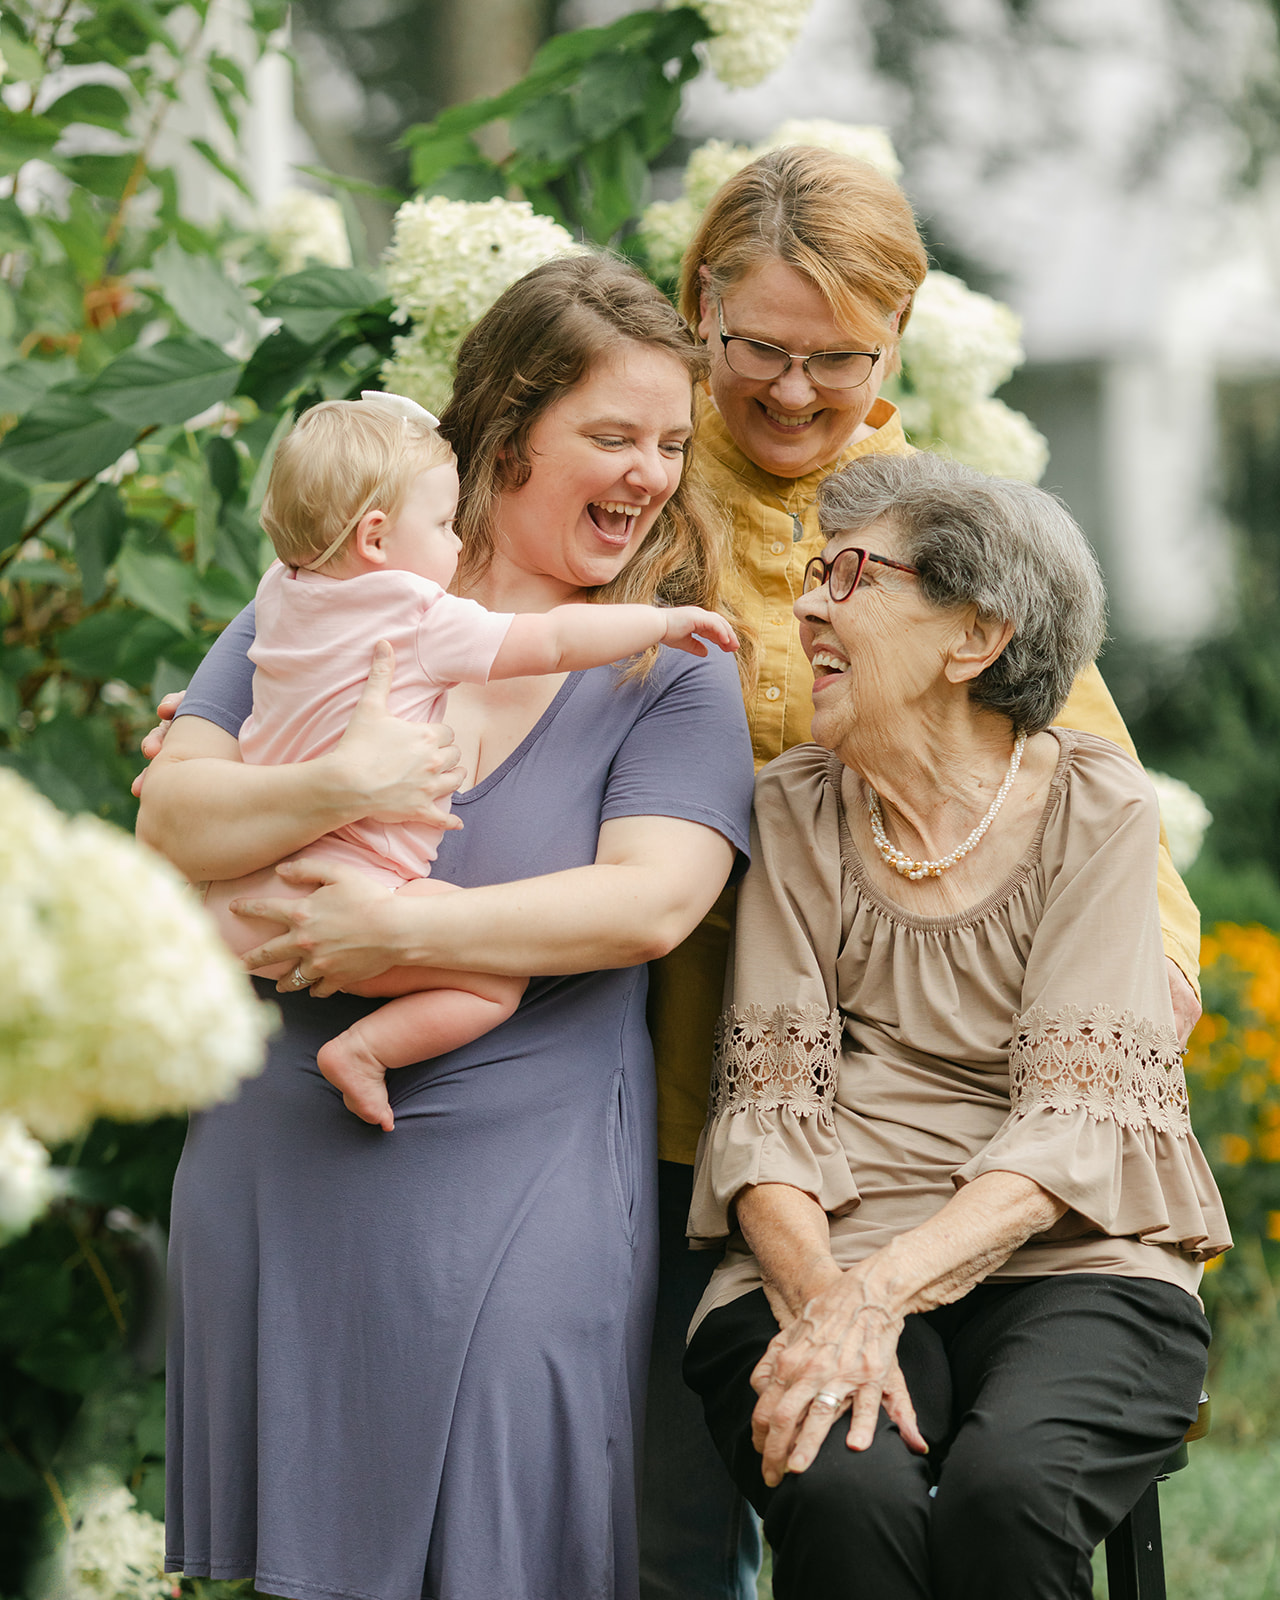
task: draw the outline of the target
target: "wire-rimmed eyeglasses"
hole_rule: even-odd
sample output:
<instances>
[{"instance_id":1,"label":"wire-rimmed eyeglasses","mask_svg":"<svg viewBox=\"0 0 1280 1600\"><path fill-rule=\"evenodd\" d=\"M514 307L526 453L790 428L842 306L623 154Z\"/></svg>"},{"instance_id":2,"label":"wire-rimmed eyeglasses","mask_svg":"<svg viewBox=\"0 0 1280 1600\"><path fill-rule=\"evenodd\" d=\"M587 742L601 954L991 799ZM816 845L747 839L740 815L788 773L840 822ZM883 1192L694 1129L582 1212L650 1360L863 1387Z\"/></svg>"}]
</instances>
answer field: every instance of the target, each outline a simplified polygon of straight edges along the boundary
<instances>
[{"instance_id":1,"label":"wire-rimmed eyeglasses","mask_svg":"<svg viewBox=\"0 0 1280 1600\"><path fill-rule=\"evenodd\" d=\"M864 548L851 547L841 550L829 563L819 556L812 558L804 570L802 592L806 594L827 585L830 598L835 604L846 600L854 591L861 581L868 563L874 563L915 575L919 574L919 568L872 553Z\"/></svg>"},{"instance_id":2,"label":"wire-rimmed eyeglasses","mask_svg":"<svg viewBox=\"0 0 1280 1600\"><path fill-rule=\"evenodd\" d=\"M839 390L859 387L869 379L884 351L819 351L803 356L766 342L728 333L725 327L722 305L717 301L719 332L728 366L738 375L758 381L769 381L782 377L795 361L799 361L805 374L815 386Z\"/></svg>"}]
</instances>

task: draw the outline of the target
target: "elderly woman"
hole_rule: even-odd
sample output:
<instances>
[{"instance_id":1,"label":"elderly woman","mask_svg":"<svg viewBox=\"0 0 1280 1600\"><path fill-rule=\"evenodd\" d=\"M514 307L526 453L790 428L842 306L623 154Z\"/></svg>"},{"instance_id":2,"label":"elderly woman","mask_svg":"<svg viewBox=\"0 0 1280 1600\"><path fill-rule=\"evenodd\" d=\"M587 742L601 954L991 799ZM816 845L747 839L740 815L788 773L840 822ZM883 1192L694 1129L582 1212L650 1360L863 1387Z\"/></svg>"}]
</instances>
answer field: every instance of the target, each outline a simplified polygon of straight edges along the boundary
<instances>
[{"instance_id":1,"label":"elderly woman","mask_svg":"<svg viewBox=\"0 0 1280 1600\"><path fill-rule=\"evenodd\" d=\"M908 199L895 184L868 165L830 150L798 146L771 151L743 168L713 196L682 264L680 307L706 344L711 370L697 407L697 447L690 470L732 517L734 550L726 580L739 612L759 639L759 670L746 702L757 767L810 737L810 678L791 611L807 564L822 548L816 501L824 479L855 461L910 453L897 411L882 395L927 264ZM755 1600L756 1537L722 1472L679 1372L687 1328L713 1262L687 1250L685 1238L695 1148L705 1117L714 1028L721 1002L733 903L727 896L687 942L655 967L650 988L650 1022L657 1064L663 1254L647 1417L643 1512L644 1600ZM1197 1017L1199 917L1164 848L1160 848L1159 911L1168 982L1183 1038ZM1134 756L1132 743L1091 657L1085 653L1055 720L1110 740Z\"/></svg>"},{"instance_id":2,"label":"elderly woman","mask_svg":"<svg viewBox=\"0 0 1280 1600\"><path fill-rule=\"evenodd\" d=\"M692 1226L703 1239L729 1241L700 1309L685 1365L726 1465L765 1521L779 1600L1087 1597L1090 1553L1130 1507L1195 1415L1209 1332L1195 1293L1203 1261L1230 1246L1218 1193L1191 1132L1156 907L1157 803L1140 769L1109 741L1049 726L1103 637L1103 595L1094 562L1075 524L1050 496L927 456L868 458L825 481L819 499L824 549L809 565L796 611L813 673L813 737L768 766L757 779L752 864L739 898L730 1005L722 1020L709 1123L700 1147Z\"/></svg>"}]
</instances>

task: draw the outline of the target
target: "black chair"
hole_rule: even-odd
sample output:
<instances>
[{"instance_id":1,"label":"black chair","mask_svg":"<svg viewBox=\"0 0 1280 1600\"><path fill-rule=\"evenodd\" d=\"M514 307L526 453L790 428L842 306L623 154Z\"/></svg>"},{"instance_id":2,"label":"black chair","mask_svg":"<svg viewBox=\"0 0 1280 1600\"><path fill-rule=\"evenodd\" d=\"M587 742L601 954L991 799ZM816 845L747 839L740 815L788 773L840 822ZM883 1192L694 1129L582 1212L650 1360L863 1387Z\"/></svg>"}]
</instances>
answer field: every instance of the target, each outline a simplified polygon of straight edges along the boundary
<instances>
[{"instance_id":1,"label":"black chair","mask_svg":"<svg viewBox=\"0 0 1280 1600\"><path fill-rule=\"evenodd\" d=\"M1207 1393L1202 1392L1196 1419L1187 1432L1181 1445L1165 1460L1155 1478L1132 1509L1106 1540L1106 1567L1110 1600L1166 1600L1166 1595L1158 1494L1158 1484L1188 1464L1188 1444L1207 1435L1210 1425L1210 1402Z\"/></svg>"}]
</instances>

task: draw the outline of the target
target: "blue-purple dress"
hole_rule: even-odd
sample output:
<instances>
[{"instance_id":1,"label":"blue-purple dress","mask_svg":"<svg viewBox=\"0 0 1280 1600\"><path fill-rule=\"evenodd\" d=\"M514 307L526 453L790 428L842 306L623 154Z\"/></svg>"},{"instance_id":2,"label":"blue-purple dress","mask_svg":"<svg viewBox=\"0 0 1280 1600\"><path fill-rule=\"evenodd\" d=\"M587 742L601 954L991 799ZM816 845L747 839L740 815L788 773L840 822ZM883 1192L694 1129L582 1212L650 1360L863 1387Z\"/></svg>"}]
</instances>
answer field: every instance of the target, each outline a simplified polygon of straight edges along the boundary
<instances>
[{"instance_id":1,"label":"blue-purple dress","mask_svg":"<svg viewBox=\"0 0 1280 1600\"><path fill-rule=\"evenodd\" d=\"M277 997L285 1020L266 1069L232 1104L193 1116L175 1185L171 1250L168 1567L202 1577L253 1578L261 1591L312 1600L633 1600L636 1594L635 1469L655 1276L654 1082L645 1018L645 967L532 980L516 1016L470 1046L388 1076L397 1127L389 1136L354 1118L316 1069L315 1050L374 1004L350 998ZM592 862L601 821L629 815L665 815L703 823L745 849L753 772L740 692L731 659L697 660L665 650L647 682L622 682L611 667L572 675L524 742L497 771L453 802L466 830L445 834L434 874L461 887L508 881ZM183 708L235 733L250 707L249 614L232 624L196 676Z\"/></svg>"}]
</instances>

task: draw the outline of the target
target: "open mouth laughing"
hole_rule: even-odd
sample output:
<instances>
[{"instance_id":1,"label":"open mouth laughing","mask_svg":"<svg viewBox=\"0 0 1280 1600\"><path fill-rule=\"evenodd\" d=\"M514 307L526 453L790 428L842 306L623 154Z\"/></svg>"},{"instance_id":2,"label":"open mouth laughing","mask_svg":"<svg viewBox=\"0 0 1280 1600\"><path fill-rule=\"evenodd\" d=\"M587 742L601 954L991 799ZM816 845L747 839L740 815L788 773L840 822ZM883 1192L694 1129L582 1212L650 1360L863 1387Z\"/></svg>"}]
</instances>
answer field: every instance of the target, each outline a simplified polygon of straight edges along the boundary
<instances>
[{"instance_id":1,"label":"open mouth laughing","mask_svg":"<svg viewBox=\"0 0 1280 1600\"><path fill-rule=\"evenodd\" d=\"M798 430L808 426L818 414L816 410L806 414L796 415L784 414L760 402L757 402L767 418L777 427L789 430Z\"/></svg>"},{"instance_id":2,"label":"open mouth laughing","mask_svg":"<svg viewBox=\"0 0 1280 1600\"><path fill-rule=\"evenodd\" d=\"M811 657L811 664L814 674L815 688L825 685L847 671L849 666L848 661L825 650L820 649L814 651Z\"/></svg>"},{"instance_id":3,"label":"open mouth laughing","mask_svg":"<svg viewBox=\"0 0 1280 1600\"><path fill-rule=\"evenodd\" d=\"M588 515L596 529L606 541L624 546L630 539L643 507L637 504L613 501L591 502L587 508Z\"/></svg>"}]
</instances>

